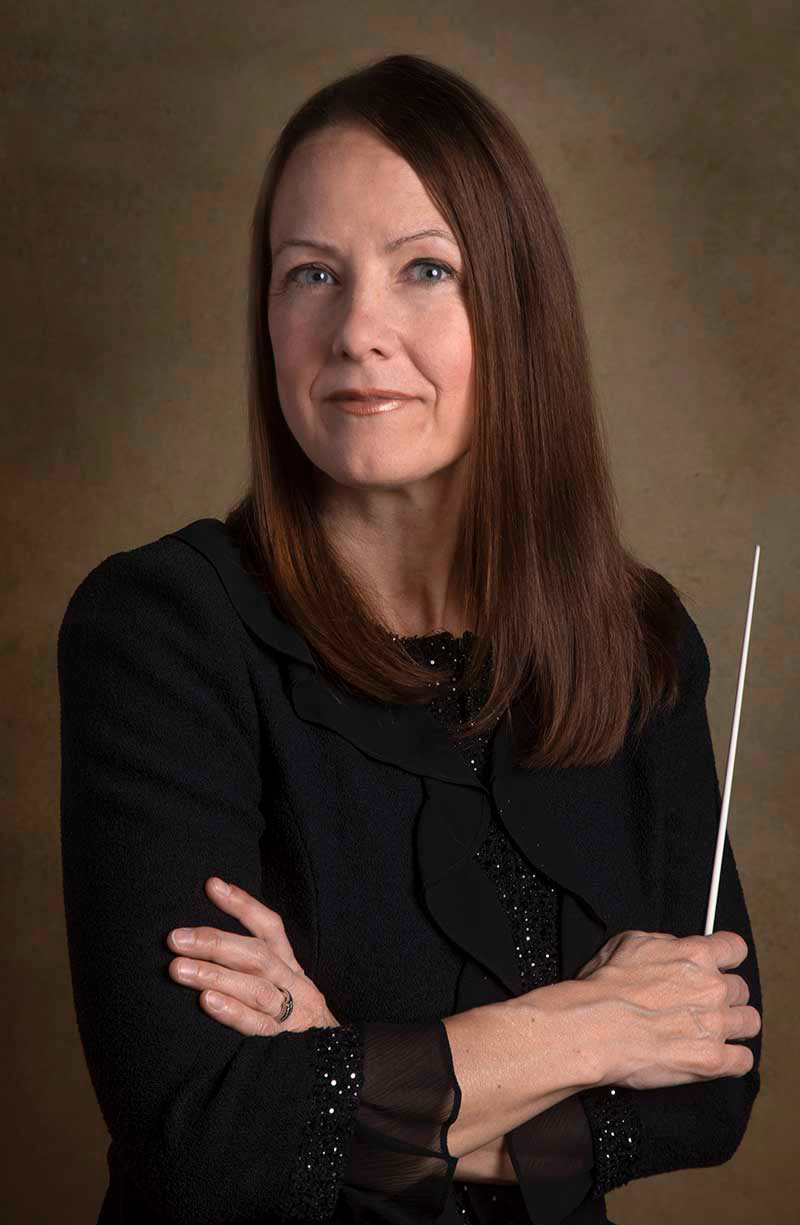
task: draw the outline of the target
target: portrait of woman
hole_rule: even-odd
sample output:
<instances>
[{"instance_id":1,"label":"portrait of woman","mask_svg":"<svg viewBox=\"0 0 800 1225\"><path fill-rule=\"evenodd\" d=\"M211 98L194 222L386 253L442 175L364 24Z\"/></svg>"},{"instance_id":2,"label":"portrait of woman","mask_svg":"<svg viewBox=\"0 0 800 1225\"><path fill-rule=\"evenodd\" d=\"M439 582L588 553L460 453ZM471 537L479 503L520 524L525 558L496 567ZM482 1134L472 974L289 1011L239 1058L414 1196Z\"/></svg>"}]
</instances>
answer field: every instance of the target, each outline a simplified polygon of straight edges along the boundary
<instances>
[{"instance_id":1,"label":"portrait of woman","mask_svg":"<svg viewBox=\"0 0 800 1225\"><path fill-rule=\"evenodd\" d=\"M401 53L375 60L319 88L292 113L271 150L253 215L248 313L250 374L248 486L223 519L204 516L99 562L72 592L58 633L63 881L72 986L83 1052L111 1142L99 1225L331 1222L337 1225L586 1225L609 1221L608 1194L636 1179L729 1162L743 1138L760 1084L761 994L756 950L733 850L726 834L714 934L702 935L721 798L706 710L710 655L687 600L668 578L635 556L623 541L576 276L557 209L528 146L501 108L467 79L432 58Z\"/></svg>"}]
</instances>

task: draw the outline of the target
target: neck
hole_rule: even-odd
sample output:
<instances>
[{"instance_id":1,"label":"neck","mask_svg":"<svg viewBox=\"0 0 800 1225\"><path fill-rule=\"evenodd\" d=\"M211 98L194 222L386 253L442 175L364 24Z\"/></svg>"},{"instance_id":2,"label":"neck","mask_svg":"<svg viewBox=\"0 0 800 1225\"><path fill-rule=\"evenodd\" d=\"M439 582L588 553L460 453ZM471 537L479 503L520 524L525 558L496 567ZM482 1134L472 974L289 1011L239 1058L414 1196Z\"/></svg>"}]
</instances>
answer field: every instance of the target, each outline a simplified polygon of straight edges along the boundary
<instances>
[{"instance_id":1,"label":"neck","mask_svg":"<svg viewBox=\"0 0 800 1225\"><path fill-rule=\"evenodd\" d=\"M428 505L410 496L378 497L374 490L371 497L338 491L335 497L323 494L319 506L320 522L325 535L353 579L368 596L376 619L398 637L425 636L445 630L458 638L470 627L465 614L462 570L457 554L457 505L453 497Z\"/></svg>"}]
</instances>

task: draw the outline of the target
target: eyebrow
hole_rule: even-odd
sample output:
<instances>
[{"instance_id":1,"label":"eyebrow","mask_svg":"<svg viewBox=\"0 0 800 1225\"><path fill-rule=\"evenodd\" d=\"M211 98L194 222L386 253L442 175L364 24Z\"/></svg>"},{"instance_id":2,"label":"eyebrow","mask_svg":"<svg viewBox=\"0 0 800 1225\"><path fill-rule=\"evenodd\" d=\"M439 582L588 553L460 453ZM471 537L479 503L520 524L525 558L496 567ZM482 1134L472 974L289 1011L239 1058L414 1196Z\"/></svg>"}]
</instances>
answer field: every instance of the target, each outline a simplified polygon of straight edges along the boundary
<instances>
[{"instance_id":1,"label":"eyebrow","mask_svg":"<svg viewBox=\"0 0 800 1225\"><path fill-rule=\"evenodd\" d=\"M391 253L404 244L426 237L438 237L458 247L454 238L444 230L435 227L431 227L392 239L384 247L384 253ZM333 244L318 240L307 238L294 237L283 240L276 248L272 256L273 261L287 248L294 247L314 248L335 255L341 254L338 248Z\"/></svg>"}]
</instances>

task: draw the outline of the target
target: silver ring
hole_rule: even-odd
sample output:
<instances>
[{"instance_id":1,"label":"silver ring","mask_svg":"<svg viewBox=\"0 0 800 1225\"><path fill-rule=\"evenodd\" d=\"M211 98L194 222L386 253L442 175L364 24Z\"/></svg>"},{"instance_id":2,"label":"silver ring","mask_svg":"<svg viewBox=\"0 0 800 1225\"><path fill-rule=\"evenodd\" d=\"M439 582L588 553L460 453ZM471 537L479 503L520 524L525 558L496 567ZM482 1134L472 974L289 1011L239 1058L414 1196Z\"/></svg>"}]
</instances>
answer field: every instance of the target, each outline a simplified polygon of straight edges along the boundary
<instances>
[{"instance_id":1,"label":"silver ring","mask_svg":"<svg viewBox=\"0 0 800 1225\"><path fill-rule=\"evenodd\" d=\"M293 1010L293 1000L290 990L280 987L278 989L282 992L285 998L284 1006L281 1014L277 1019L279 1024L280 1023L284 1022L291 1014Z\"/></svg>"}]
</instances>

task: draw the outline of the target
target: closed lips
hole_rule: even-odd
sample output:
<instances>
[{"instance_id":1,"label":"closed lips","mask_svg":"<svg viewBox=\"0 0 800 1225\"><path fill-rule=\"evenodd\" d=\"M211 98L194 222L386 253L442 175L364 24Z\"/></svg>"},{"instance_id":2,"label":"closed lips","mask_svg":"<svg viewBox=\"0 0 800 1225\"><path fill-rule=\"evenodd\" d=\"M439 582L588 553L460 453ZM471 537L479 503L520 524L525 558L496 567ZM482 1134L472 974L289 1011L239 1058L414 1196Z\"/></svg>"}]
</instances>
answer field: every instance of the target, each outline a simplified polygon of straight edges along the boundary
<instances>
[{"instance_id":1,"label":"closed lips","mask_svg":"<svg viewBox=\"0 0 800 1225\"><path fill-rule=\"evenodd\" d=\"M332 400L361 400L384 399L407 399L411 397L399 391L383 389L368 389L364 390L348 389L342 389L331 394L328 398Z\"/></svg>"}]
</instances>

